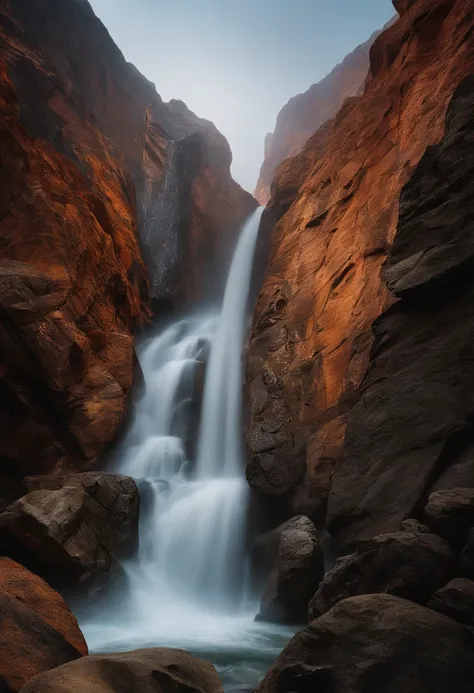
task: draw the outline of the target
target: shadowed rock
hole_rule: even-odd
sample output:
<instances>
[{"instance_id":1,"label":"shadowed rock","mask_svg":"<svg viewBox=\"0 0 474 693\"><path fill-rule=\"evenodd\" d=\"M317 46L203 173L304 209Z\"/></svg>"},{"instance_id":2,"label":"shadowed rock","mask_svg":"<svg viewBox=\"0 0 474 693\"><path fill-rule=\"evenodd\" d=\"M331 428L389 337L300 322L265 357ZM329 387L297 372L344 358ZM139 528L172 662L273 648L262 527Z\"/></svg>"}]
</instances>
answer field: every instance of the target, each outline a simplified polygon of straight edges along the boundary
<instances>
[{"instance_id":1,"label":"shadowed rock","mask_svg":"<svg viewBox=\"0 0 474 693\"><path fill-rule=\"evenodd\" d=\"M374 538L362 549L352 554L338 559L334 568L326 574L316 593L309 603L309 620L311 621L329 610L338 602L348 597L365 594L380 593L391 594L423 604L451 577L454 566L454 556L447 542L433 534L400 531L392 534L382 535Z\"/></svg>"},{"instance_id":2,"label":"shadowed rock","mask_svg":"<svg viewBox=\"0 0 474 693\"><path fill-rule=\"evenodd\" d=\"M473 635L463 626L452 619L429 609L391 595L366 595L343 600L291 640L258 688L258 693L348 693L419 693L424 690L433 693L448 693L453 690L459 693L470 693L474 671Z\"/></svg>"},{"instance_id":3,"label":"shadowed rock","mask_svg":"<svg viewBox=\"0 0 474 693\"><path fill-rule=\"evenodd\" d=\"M90 656L48 672L33 679L22 689L22 693L48 693L52 690L56 693L129 693L133 691L143 693L223 693L222 687L214 667L208 662L196 658L182 650L158 648L140 650L117 654Z\"/></svg>"},{"instance_id":4,"label":"shadowed rock","mask_svg":"<svg viewBox=\"0 0 474 693\"><path fill-rule=\"evenodd\" d=\"M261 600L260 611L256 620L289 623L305 622L308 601L324 575L324 558L319 542L317 529L309 518L300 516L292 519L256 540L256 551L265 554L266 562L270 570L270 574Z\"/></svg>"},{"instance_id":5,"label":"shadowed rock","mask_svg":"<svg viewBox=\"0 0 474 693\"><path fill-rule=\"evenodd\" d=\"M22 566L7 558L0 558L0 689L6 693L17 693L28 679L42 672L87 654L87 647L75 618L60 595L39 577L31 573Z\"/></svg>"}]
</instances>

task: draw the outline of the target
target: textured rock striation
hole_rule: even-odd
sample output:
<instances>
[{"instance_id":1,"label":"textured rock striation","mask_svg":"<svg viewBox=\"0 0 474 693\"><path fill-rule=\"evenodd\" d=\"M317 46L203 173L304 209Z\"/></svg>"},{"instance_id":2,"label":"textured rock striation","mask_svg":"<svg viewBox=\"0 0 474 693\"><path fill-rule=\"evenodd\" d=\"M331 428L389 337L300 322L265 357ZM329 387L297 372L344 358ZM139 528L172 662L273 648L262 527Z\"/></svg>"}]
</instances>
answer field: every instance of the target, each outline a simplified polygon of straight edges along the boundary
<instances>
[{"instance_id":1,"label":"textured rock striation","mask_svg":"<svg viewBox=\"0 0 474 693\"><path fill-rule=\"evenodd\" d=\"M469 351L472 340L470 264L472 241L472 79L467 76L474 71L474 3L469 0L421 0L395 4L401 18L376 39L370 51L370 70L363 95L347 100L335 118L322 126L295 157L284 162L277 170L268 211L278 220L272 234L268 269L255 311L248 365L250 459L246 473L253 490L285 515L306 514L319 525L326 523L332 535L341 543L355 545L374 536L398 530L405 518L419 515L431 490L471 486L474 467L471 454L471 402L473 389Z\"/></svg>"},{"instance_id":2,"label":"textured rock striation","mask_svg":"<svg viewBox=\"0 0 474 693\"><path fill-rule=\"evenodd\" d=\"M354 96L362 91L369 67L369 49L380 32L376 32L369 39L354 50L321 81L311 86L307 91L292 98L282 109L278 115L274 132L266 134L264 160L254 194L262 205L266 205L270 198L270 190L275 171L281 162L300 153L305 143L323 123L334 117L347 98Z\"/></svg>"},{"instance_id":3,"label":"textured rock striation","mask_svg":"<svg viewBox=\"0 0 474 693\"><path fill-rule=\"evenodd\" d=\"M0 477L9 501L22 494L17 485L25 474L67 472L89 468L112 441L123 418L134 371L133 335L150 317L149 299L188 301L208 291L204 278L210 262L217 282L241 222L257 204L230 177L231 152L225 139L210 122L199 119L179 100L164 104L153 86L126 61L86 0L6 0L0 6L0 108L1 128L0 219ZM180 214L176 214L163 203L173 166Z\"/></svg>"}]
</instances>

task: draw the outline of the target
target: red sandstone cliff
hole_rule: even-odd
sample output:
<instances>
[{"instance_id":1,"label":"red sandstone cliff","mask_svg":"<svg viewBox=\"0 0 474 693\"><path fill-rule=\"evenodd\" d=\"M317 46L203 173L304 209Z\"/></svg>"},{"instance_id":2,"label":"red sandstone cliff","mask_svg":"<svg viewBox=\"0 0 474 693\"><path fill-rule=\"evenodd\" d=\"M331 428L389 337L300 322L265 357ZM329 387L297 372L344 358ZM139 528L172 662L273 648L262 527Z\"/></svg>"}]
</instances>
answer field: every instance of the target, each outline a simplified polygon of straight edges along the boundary
<instances>
[{"instance_id":1,"label":"red sandstone cliff","mask_svg":"<svg viewBox=\"0 0 474 693\"><path fill-rule=\"evenodd\" d=\"M266 135L264 160L255 192L255 196L263 206L270 200L270 187L277 167L282 161L299 153L308 139L313 135L320 126L335 115L342 105L346 98L354 96L361 92L369 67L369 49L380 32L376 32L369 40L355 49L321 81L313 85L305 92L294 97L283 107L278 116L274 132Z\"/></svg>"},{"instance_id":2,"label":"red sandstone cliff","mask_svg":"<svg viewBox=\"0 0 474 693\"><path fill-rule=\"evenodd\" d=\"M140 250L139 230L152 227L169 158L170 140L180 140L179 194L178 253L169 269L170 289L153 297L190 300L201 292L206 269L203 259L224 265L237 228L257 203L230 178L231 153L226 141L210 122L199 119L180 102L163 103L153 86L125 60L86 0L0 1L0 146L1 152L0 221L0 476L15 496L15 482L25 474L89 467L114 437L122 418L134 371L133 333L149 319L149 283ZM166 228L157 242L157 255L166 254Z\"/></svg>"},{"instance_id":3,"label":"red sandstone cliff","mask_svg":"<svg viewBox=\"0 0 474 693\"><path fill-rule=\"evenodd\" d=\"M469 214L460 217L469 196L469 177L456 176L456 159L461 172L473 157L465 126L462 139L456 134L460 124L454 115L450 122L454 134L443 140L447 110L456 89L474 70L474 3L470 0L419 0L393 3L402 16L375 41L370 52L370 72L363 95L347 100L335 118L322 126L296 157L286 160L277 170L268 211L278 219L271 238L270 261L255 313L248 365L250 412L248 480L253 488L283 513L307 512L321 525L327 518L332 535L351 543L395 528L422 503L430 489L472 482L471 379L468 308L446 300L464 282L466 247L457 245L460 229L470 222ZM452 284L437 281L443 288L428 305L426 299L435 280L447 277ZM385 283L403 300L402 317L392 313L389 306L397 300ZM456 339L442 341L435 324L439 318L443 336L457 325ZM399 227L399 235L385 277L381 272ZM419 161L438 143L441 150L418 170ZM377 339L374 345L373 323L384 311L388 311L374 329ZM400 204L400 194L407 181L411 186ZM451 204L460 190L466 199ZM458 314L458 323L449 324L450 316ZM431 191L430 174L437 186Z\"/></svg>"}]
</instances>

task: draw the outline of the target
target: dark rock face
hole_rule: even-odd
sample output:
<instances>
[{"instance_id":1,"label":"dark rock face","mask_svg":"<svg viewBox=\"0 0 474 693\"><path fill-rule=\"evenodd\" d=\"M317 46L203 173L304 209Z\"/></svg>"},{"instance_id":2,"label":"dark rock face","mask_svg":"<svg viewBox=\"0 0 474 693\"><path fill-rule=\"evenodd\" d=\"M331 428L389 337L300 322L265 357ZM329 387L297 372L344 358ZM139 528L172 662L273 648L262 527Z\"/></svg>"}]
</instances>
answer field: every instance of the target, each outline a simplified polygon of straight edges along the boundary
<instances>
[{"instance_id":1,"label":"dark rock face","mask_svg":"<svg viewBox=\"0 0 474 693\"><path fill-rule=\"evenodd\" d=\"M443 537L454 546L459 549L465 545L469 531L474 525L474 488L455 488L450 490L440 491L431 494L423 512L424 520L431 530Z\"/></svg>"},{"instance_id":2,"label":"dark rock face","mask_svg":"<svg viewBox=\"0 0 474 693\"><path fill-rule=\"evenodd\" d=\"M474 626L474 581L464 578L456 578L435 593L428 603L428 607L446 615L461 623L470 626Z\"/></svg>"},{"instance_id":3,"label":"dark rock face","mask_svg":"<svg viewBox=\"0 0 474 693\"><path fill-rule=\"evenodd\" d=\"M270 574L261 600L260 611L256 619L263 621L273 621L283 623L301 623L305 621L308 601L324 575L324 559L319 542L317 529L309 518L300 516L292 519L256 540L257 549L266 554L266 560L270 567Z\"/></svg>"},{"instance_id":4,"label":"dark rock face","mask_svg":"<svg viewBox=\"0 0 474 693\"><path fill-rule=\"evenodd\" d=\"M471 266L474 249L473 203L471 189L474 166L472 147L474 80L470 76L458 87L448 110L445 135L439 145L429 148L402 192L398 230L384 270L387 283L400 300L377 320L374 327L375 337L369 372L361 388L361 400L349 413L344 462L336 470L329 501L328 516L330 530L349 542L366 538L382 531L396 529L405 517L421 511L431 490L474 487L474 432L471 421L474 410L474 376L470 348L474 335L474 288ZM424 520L433 529L429 509Z\"/></svg>"},{"instance_id":5,"label":"dark rock face","mask_svg":"<svg viewBox=\"0 0 474 693\"><path fill-rule=\"evenodd\" d=\"M128 64L86 1L68 0L17 0L3 3L0 9L0 106L1 130L0 213L2 228L0 250L0 476L5 477L14 496L16 483L26 474L63 473L89 469L114 438L123 419L134 372L133 334L150 318L148 274L141 256L141 242L150 234L156 239L157 255L152 257L163 271L165 288L152 292L154 298L185 302L206 292L205 277L224 275L239 226L257 205L230 177L231 152L225 139L212 124L195 116L182 102L163 103L153 85ZM178 169L181 211L177 222L170 225L160 204L170 162L170 141L179 140L181 153Z\"/></svg>"},{"instance_id":6,"label":"dark rock face","mask_svg":"<svg viewBox=\"0 0 474 693\"><path fill-rule=\"evenodd\" d=\"M3 693L15 693L21 689L25 682L36 675L87 654L87 647L75 618L60 595L41 579L10 559L1 557L0 562L0 686Z\"/></svg>"},{"instance_id":7,"label":"dark rock face","mask_svg":"<svg viewBox=\"0 0 474 693\"><path fill-rule=\"evenodd\" d=\"M30 481L31 486L41 490L34 490L12 504L0 516L0 540L6 551L41 570L50 579L59 578L64 582L79 581L108 574L113 567L115 556L124 552L137 537L139 509L139 494L135 482L128 477L90 472L61 478L55 477Z\"/></svg>"},{"instance_id":8,"label":"dark rock face","mask_svg":"<svg viewBox=\"0 0 474 693\"><path fill-rule=\"evenodd\" d=\"M248 387L250 408L248 480L264 503L284 509L286 516L305 514L322 527L328 517L330 533L343 543L355 545L376 535L399 530L402 520L419 514L431 490L472 485L472 450L469 444L472 393L470 352L472 315L469 276L463 269L470 260L472 155L472 100L469 76L474 70L473 2L469 0L419 0L401 4L402 16L376 39L370 51L370 69L363 95L347 100L333 120L327 122L308 140L300 154L283 162L276 171L269 210L277 221L271 239L268 267L255 311L248 363ZM421 287L418 268L423 268L427 282ZM393 250L385 265L386 285L381 270L393 243Z\"/></svg>"},{"instance_id":9,"label":"dark rock face","mask_svg":"<svg viewBox=\"0 0 474 693\"><path fill-rule=\"evenodd\" d=\"M309 605L309 617L310 621L329 611L334 605L345 598L364 594L379 593L392 594L424 605L435 591L445 584L454 572L454 556L448 544L435 534L400 532L375 537L362 549L352 554L338 559L335 566L324 578Z\"/></svg>"},{"instance_id":10,"label":"dark rock face","mask_svg":"<svg viewBox=\"0 0 474 693\"><path fill-rule=\"evenodd\" d=\"M175 693L179 691L183 693L222 693L222 687L214 667L208 662L196 658L181 650L159 648L116 654L91 656L47 672L34 678L22 689L22 693L46 693L53 691L60 693L128 693L135 691L142 693Z\"/></svg>"},{"instance_id":11,"label":"dark rock face","mask_svg":"<svg viewBox=\"0 0 474 693\"><path fill-rule=\"evenodd\" d=\"M305 630L295 636L282 653L257 690L261 693L282 693L316 691L323 693L418 693L425 691L432 693L445 693L452 690L462 693L471 691L474 666L473 636L465 627L451 619L432 610L390 595L366 595L343 600L327 613L311 623Z\"/></svg>"}]
</instances>

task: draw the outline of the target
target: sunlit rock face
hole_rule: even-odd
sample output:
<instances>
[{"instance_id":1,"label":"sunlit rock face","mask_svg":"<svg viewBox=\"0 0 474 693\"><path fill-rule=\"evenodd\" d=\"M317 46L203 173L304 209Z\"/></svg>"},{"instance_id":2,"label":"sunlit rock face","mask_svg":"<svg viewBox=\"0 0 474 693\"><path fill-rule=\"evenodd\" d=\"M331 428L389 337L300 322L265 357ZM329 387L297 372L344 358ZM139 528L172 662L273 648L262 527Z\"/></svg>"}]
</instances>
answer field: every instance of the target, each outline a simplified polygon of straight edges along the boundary
<instances>
[{"instance_id":1,"label":"sunlit rock face","mask_svg":"<svg viewBox=\"0 0 474 693\"><path fill-rule=\"evenodd\" d=\"M334 536L349 544L394 529L421 504L431 487L465 486L470 484L468 417L470 410L470 369L462 359L462 347L470 340L469 291L456 304L453 297L463 274L460 256L469 257L468 226L459 223L459 216L467 204L468 176L457 177L456 160L469 170L472 145L467 133L469 108L465 108L467 83L453 102L451 115L445 120L454 92L474 68L473 2L464 0L421 0L403 4L402 17L376 40L370 51L371 67L363 95L347 101L334 119L318 130L299 155L284 162L277 170L269 207L278 219L271 238L270 261L254 317L248 369L250 410L248 479L254 489L288 515L301 512L324 524L329 497L329 529ZM429 302L424 287L444 287ZM384 276L381 271L395 237L395 244ZM450 477L446 470L456 460L460 461ZM376 326L374 343L373 321L386 311ZM456 325L455 341L448 337Z\"/></svg>"},{"instance_id":2,"label":"sunlit rock face","mask_svg":"<svg viewBox=\"0 0 474 693\"><path fill-rule=\"evenodd\" d=\"M114 438L122 420L134 372L133 335L151 316L150 298L182 303L199 297L213 288L206 285L208 263L213 263L216 283L232 250L237 228L257 203L234 182L230 175L231 152L225 139L210 122L197 118L181 101L164 104L151 83L127 63L86 0L17 0L3 3L0 12L0 115L3 125L0 138L2 164L0 202L2 229L0 245L0 444L1 474L11 491L8 502L21 492L10 481L27 473L46 473L89 468ZM171 225L179 238L162 237L147 210L156 211L169 168L171 140L180 140L184 153L178 172L181 199L178 223ZM146 228L154 241L154 257L170 259L161 286L148 281L155 273L144 245Z\"/></svg>"},{"instance_id":3,"label":"sunlit rock face","mask_svg":"<svg viewBox=\"0 0 474 693\"><path fill-rule=\"evenodd\" d=\"M369 40L355 49L321 81L313 85L305 92L294 97L283 107L278 116L274 132L267 135L265 142L265 157L254 194L261 204L266 205L270 198L270 188L277 166L284 160L300 153L305 143L323 123L336 115L346 98L354 96L361 92L369 67L369 50L373 42L380 32L376 32Z\"/></svg>"}]
</instances>

